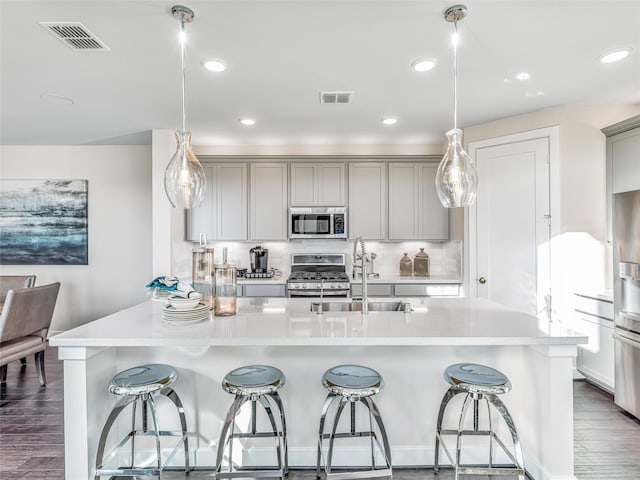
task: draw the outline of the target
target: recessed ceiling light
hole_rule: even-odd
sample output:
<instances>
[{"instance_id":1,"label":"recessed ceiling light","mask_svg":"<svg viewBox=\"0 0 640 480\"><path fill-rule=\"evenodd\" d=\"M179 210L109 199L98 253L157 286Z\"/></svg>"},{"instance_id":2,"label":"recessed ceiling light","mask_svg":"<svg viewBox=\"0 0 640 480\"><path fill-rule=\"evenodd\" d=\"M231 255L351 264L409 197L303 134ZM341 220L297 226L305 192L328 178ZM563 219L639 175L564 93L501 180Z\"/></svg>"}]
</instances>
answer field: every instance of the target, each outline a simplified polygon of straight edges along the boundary
<instances>
[{"instance_id":1,"label":"recessed ceiling light","mask_svg":"<svg viewBox=\"0 0 640 480\"><path fill-rule=\"evenodd\" d=\"M411 65L414 70L418 72L426 72L431 70L437 65L437 60L432 58L427 59L419 59L414 61Z\"/></svg>"},{"instance_id":2,"label":"recessed ceiling light","mask_svg":"<svg viewBox=\"0 0 640 480\"><path fill-rule=\"evenodd\" d=\"M631 50L630 48L626 48L608 52L604 54L599 58L602 63L611 63L616 62L625 58L630 54Z\"/></svg>"},{"instance_id":3,"label":"recessed ceiling light","mask_svg":"<svg viewBox=\"0 0 640 480\"><path fill-rule=\"evenodd\" d=\"M251 126L255 124L256 122L254 119L250 118L240 118L239 121L242 124L246 126Z\"/></svg>"},{"instance_id":4,"label":"recessed ceiling light","mask_svg":"<svg viewBox=\"0 0 640 480\"><path fill-rule=\"evenodd\" d=\"M521 72L517 74L516 73L515 78L520 81L525 81L530 79L530 74L527 72Z\"/></svg>"},{"instance_id":5,"label":"recessed ceiling light","mask_svg":"<svg viewBox=\"0 0 640 480\"><path fill-rule=\"evenodd\" d=\"M385 117L381 119L381 122L386 125L392 125L398 122L396 117Z\"/></svg>"},{"instance_id":6,"label":"recessed ceiling light","mask_svg":"<svg viewBox=\"0 0 640 480\"><path fill-rule=\"evenodd\" d=\"M51 104L67 106L73 105L74 103L73 99L62 95L46 93L44 93L39 96L45 102Z\"/></svg>"},{"instance_id":7,"label":"recessed ceiling light","mask_svg":"<svg viewBox=\"0 0 640 480\"><path fill-rule=\"evenodd\" d=\"M204 58L201 63L207 70L214 72L222 72L226 70L226 64L221 60L218 59Z\"/></svg>"}]
</instances>

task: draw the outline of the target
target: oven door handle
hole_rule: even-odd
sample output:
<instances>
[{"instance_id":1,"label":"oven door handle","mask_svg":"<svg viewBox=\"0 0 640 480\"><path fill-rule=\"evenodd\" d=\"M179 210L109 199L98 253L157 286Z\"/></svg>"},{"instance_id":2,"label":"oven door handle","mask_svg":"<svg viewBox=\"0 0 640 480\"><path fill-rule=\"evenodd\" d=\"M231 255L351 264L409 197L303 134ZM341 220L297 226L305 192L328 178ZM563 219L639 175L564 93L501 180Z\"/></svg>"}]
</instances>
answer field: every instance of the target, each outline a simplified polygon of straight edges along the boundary
<instances>
[{"instance_id":1,"label":"oven door handle","mask_svg":"<svg viewBox=\"0 0 640 480\"><path fill-rule=\"evenodd\" d=\"M620 341L620 342L628 344L633 346L640 349L640 335L636 334L632 332L624 331L619 330L621 329L615 329L613 334L613 338Z\"/></svg>"}]
</instances>

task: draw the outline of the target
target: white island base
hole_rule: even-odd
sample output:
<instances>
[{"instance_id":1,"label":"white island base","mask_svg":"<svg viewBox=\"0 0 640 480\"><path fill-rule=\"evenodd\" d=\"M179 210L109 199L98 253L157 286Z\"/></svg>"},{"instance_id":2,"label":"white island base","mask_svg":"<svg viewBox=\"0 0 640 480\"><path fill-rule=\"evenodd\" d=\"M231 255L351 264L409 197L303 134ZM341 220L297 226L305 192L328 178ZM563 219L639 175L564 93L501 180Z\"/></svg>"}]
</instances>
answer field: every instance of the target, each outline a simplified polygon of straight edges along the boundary
<instances>
[{"instance_id":1,"label":"white island base","mask_svg":"<svg viewBox=\"0 0 640 480\"><path fill-rule=\"evenodd\" d=\"M288 381L280 392L286 410L290 468L315 468L318 423L325 392L319 382L326 368L347 362L365 365L378 370L385 379L385 389L375 397L388 432L394 467L433 466L436 420L441 399L448 387L441 374L453 362L475 362L499 369L511 379L513 390L502 396L516 423L521 439L527 473L536 480L573 480L573 418L572 363L577 344L587 342L583 336L481 299L411 299L415 312L328 313L320 315L309 312L309 299L241 299L236 317L213 317L200 323L178 326L163 323L160 303L150 301L51 338L64 363L66 479L93 479L96 450L100 431L116 397L107 393L107 383L116 372L144 363L171 363L180 375L174 386L184 404L190 433L191 465L213 468L221 425L233 398L219 387L226 372L246 364L268 364L282 369ZM267 445L245 441L234 447L234 460L261 465L272 463L273 453ZM368 462L366 444L336 443L335 465L356 465ZM463 462L486 462L487 439L473 438L463 443ZM462 394L450 404L445 421L452 427L458 423ZM160 422L178 422L172 406L158 399ZM509 432L494 413L493 420L501 437L510 445ZM128 415L118 427L123 432L128 431ZM486 418L486 408L481 404L480 414ZM495 463L507 462L499 454Z\"/></svg>"}]
</instances>

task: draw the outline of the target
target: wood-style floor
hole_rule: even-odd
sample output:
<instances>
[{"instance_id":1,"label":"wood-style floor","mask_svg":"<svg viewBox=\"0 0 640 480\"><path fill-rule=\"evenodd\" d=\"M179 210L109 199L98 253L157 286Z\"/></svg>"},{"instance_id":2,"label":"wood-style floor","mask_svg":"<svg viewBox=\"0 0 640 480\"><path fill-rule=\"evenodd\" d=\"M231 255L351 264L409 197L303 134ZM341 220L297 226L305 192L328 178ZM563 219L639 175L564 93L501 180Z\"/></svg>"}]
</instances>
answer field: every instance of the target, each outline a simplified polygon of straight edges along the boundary
<instances>
[{"instance_id":1,"label":"wood-style floor","mask_svg":"<svg viewBox=\"0 0 640 480\"><path fill-rule=\"evenodd\" d=\"M17 361L9 366L6 386L0 394L0 479L64 480L63 416L63 376L62 363L57 360L57 348L48 348L46 355L46 373L48 382L46 388L40 388L32 356L28 360L28 364L23 367ZM627 414L614 405L612 396L584 381L575 381L574 387L575 476L580 480L640 480L640 421ZM430 469L396 469L393 476L397 480L452 480L453 476L450 470L443 469L437 477ZM315 472L295 470L290 473L290 480L314 480ZM170 473L164 476L167 480L189 478L179 474ZM492 477L471 475L462 477L471 480L486 480ZM516 477L501 476L504 480Z\"/></svg>"}]
</instances>

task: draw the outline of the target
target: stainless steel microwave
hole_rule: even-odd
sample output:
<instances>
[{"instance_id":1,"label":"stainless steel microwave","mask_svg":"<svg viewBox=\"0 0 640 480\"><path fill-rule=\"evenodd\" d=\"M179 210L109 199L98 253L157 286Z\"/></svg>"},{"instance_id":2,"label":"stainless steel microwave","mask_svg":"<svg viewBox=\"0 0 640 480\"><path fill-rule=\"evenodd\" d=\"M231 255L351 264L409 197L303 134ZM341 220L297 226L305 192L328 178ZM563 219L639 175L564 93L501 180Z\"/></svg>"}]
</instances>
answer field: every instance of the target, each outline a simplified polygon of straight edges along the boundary
<instances>
[{"instance_id":1,"label":"stainless steel microwave","mask_svg":"<svg viewBox=\"0 0 640 480\"><path fill-rule=\"evenodd\" d=\"M289 210L289 239L326 238L347 239L347 212L345 207L291 207Z\"/></svg>"}]
</instances>

